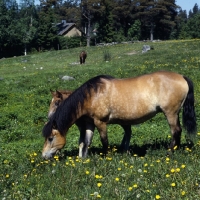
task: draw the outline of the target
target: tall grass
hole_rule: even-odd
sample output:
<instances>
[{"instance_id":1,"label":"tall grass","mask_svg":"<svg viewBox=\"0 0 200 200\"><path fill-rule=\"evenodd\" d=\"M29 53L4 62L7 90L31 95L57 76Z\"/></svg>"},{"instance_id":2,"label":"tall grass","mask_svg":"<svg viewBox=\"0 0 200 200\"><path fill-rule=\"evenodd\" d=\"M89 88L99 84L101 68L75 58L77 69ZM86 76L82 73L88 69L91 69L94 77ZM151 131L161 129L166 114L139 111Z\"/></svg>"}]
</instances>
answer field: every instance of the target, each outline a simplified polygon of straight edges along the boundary
<instances>
[{"instance_id":1,"label":"tall grass","mask_svg":"<svg viewBox=\"0 0 200 200\"><path fill-rule=\"evenodd\" d=\"M78 159L78 146L79 130L74 124L67 133L67 144L60 155L55 156L53 160L44 161L40 156L44 141L41 131L46 121L49 104L51 98L50 89L66 89L73 90L92 77L101 74L108 74L120 78L135 76L160 70L174 71L183 74L193 80L195 87L195 105L197 117L197 121L199 125L200 103L200 86L199 82L200 72L200 48L199 50L200 40L190 40L186 41L170 41L153 43L154 50L141 54L143 43L124 44L106 47L91 47L86 49L88 55L85 65L77 65L79 52L83 49L73 49L43 53L5 59L0 60L0 179L0 199L73 199L143 199L198 199L200 194L200 167L199 163L200 151L200 134L199 131L193 147L186 142L184 129L181 140L181 148L169 157L166 156L167 148L171 138L169 128L165 117L161 114L142 124L132 127L130 154L120 152L118 147L123 136L123 131L119 125L108 125L108 132L110 147L109 153L105 158L101 153L101 145L98 133L95 129L93 141L89 151L89 156L85 159ZM61 80L64 75L72 76L76 80L66 81ZM113 57L106 63L104 59L106 51Z\"/></svg>"}]
</instances>

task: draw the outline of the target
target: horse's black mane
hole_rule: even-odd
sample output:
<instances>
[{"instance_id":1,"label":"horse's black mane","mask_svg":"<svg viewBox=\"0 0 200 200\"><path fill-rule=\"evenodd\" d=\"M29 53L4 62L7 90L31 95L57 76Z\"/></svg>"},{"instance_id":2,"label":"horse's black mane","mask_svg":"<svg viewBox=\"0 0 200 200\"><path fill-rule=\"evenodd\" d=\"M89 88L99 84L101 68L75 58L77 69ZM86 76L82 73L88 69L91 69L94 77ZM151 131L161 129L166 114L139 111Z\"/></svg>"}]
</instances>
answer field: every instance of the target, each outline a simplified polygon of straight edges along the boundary
<instances>
[{"instance_id":1,"label":"horse's black mane","mask_svg":"<svg viewBox=\"0 0 200 200\"><path fill-rule=\"evenodd\" d=\"M43 131L43 136L45 137L49 137L51 133L53 128L57 129L61 134L64 134L64 132L69 125L73 118L76 114L79 107L79 106L83 107L84 101L87 97L88 94L92 94L91 93L92 88L96 93L99 87L99 86L102 82L101 78L102 79L106 79L109 80L114 79L114 77L107 75L100 75L90 79L74 91L68 98L63 101L61 105L57 108L56 112L53 114L48 123L44 126Z\"/></svg>"}]
</instances>

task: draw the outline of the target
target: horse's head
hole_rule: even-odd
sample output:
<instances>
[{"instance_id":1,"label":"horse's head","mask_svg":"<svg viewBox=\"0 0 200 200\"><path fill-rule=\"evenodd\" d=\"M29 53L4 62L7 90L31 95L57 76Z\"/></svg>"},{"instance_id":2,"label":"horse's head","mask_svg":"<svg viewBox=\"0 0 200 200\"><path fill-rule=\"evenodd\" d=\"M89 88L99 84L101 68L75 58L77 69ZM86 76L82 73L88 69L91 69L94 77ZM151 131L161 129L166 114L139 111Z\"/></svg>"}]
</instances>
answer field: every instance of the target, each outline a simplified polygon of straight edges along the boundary
<instances>
[{"instance_id":1,"label":"horse's head","mask_svg":"<svg viewBox=\"0 0 200 200\"><path fill-rule=\"evenodd\" d=\"M57 108L62 102L65 99L69 97L69 96L72 92L73 91L62 90L64 91L60 90L62 91L55 90L57 91L51 91L52 97L52 99L50 105L48 115L49 120L51 117L55 112Z\"/></svg>"},{"instance_id":2,"label":"horse's head","mask_svg":"<svg viewBox=\"0 0 200 200\"><path fill-rule=\"evenodd\" d=\"M45 141L44 146L42 152L42 157L46 159L49 159L53 157L56 153L57 152L65 146L66 140L65 136L61 135L59 131L55 129L52 129L52 131L50 135L46 137L45 136Z\"/></svg>"}]
</instances>

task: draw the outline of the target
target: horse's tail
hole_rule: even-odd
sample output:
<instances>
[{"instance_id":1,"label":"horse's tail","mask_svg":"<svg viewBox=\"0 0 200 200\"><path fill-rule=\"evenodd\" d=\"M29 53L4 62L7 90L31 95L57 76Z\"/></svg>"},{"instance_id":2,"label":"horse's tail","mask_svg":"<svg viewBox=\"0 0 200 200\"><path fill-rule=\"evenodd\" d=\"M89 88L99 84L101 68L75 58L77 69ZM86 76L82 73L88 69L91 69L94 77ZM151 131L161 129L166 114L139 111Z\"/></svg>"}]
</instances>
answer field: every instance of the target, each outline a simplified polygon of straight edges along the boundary
<instances>
[{"instance_id":1,"label":"horse's tail","mask_svg":"<svg viewBox=\"0 0 200 200\"><path fill-rule=\"evenodd\" d=\"M193 82L188 78L184 76L184 78L186 81L188 85L189 89L187 96L183 105L183 112L182 114L183 126L186 130L188 134L196 134L197 129L196 118L194 103L194 91Z\"/></svg>"}]
</instances>

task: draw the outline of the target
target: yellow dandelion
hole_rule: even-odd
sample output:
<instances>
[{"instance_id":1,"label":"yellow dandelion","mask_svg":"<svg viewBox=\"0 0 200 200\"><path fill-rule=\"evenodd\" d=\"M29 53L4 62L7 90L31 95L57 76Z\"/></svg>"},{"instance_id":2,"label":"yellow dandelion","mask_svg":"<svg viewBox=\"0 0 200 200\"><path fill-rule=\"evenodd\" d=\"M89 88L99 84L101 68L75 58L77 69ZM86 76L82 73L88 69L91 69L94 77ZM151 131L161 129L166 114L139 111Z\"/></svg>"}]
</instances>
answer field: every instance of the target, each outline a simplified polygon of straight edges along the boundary
<instances>
[{"instance_id":1,"label":"yellow dandelion","mask_svg":"<svg viewBox=\"0 0 200 200\"><path fill-rule=\"evenodd\" d=\"M113 159L110 157L106 157L106 161L107 160L111 161Z\"/></svg>"},{"instance_id":2,"label":"yellow dandelion","mask_svg":"<svg viewBox=\"0 0 200 200\"><path fill-rule=\"evenodd\" d=\"M185 168L185 165L183 164L182 163L181 168Z\"/></svg>"},{"instance_id":3,"label":"yellow dandelion","mask_svg":"<svg viewBox=\"0 0 200 200\"><path fill-rule=\"evenodd\" d=\"M134 183L133 188L137 188L138 186L139 185L135 184Z\"/></svg>"},{"instance_id":4,"label":"yellow dandelion","mask_svg":"<svg viewBox=\"0 0 200 200\"><path fill-rule=\"evenodd\" d=\"M183 196L187 193L184 191L182 191L181 194Z\"/></svg>"},{"instance_id":5,"label":"yellow dandelion","mask_svg":"<svg viewBox=\"0 0 200 200\"><path fill-rule=\"evenodd\" d=\"M115 181L117 181L118 183L119 179L118 176L116 179L115 177Z\"/></svg>"},{"instance_id":6,"label":"yellow dandelion","mask_svg":"<svg viewBox=\"0 0 200 200\"><path fill-rule=\"evenodd\" d=\"M169 178L171 176L168 174L166 174L166 178Z\"/></svg>"},{"instance_id":7,"label":"yellow dandelion","mask_svg":"<svg viewBox=\"0 0 200 200\"><path fill-rule=\"evenodd\" d=\"M27 178L27 174L24 174L24 178Z\"/></svg>"},{"instance_id":8,"label":"yellow dandelion","mask_svg":"<svg viewBox=\"0 0 200 200\"><path fill-rule=\"evenodd\" d=\"M6 174L6 178L9 178L9 174Z\"/></svg>"},{"instance_id":9,"label":"yellow dandelion","mask_svg":"<svg viewBox=\"0 0 200 200\"><path fill-rule=\"evenodd\" d=\"M97 183L97 186L100 187L103 185L101 183Z\"/></svg>"},{"instance_id":10,"label":"yellow dandelion","mask_svg":"<svg viewBox=\"0 0 200 200\"><path fill-rule=\"evenodd\" d=\"M86 173L87 176L89 173L89 171L84 172Z\"/></svg>"},{"instance_id":11,"label":"yellow dandelion","mask_svg":"<svg viewBox=\"0 0 200 200\"><path fill-rule=\"evenodd\" d=\"M134 167L131 165L130 168L131 169Z\"/></svg>"},{"instance_id":12,"label":"yellow dandelion","mask_svg":"<svg viewBox=\"0 0 200 200\"><path fill-rule=\"evenodd\" d=\"M180 172L180 168L176 168L176 172Z\"/></svg>"},{"instance_id":13,"label":"yellow dandelion","mask_svg":"<svg viewBox=\"0 0 200 200\"><path fill-rule=\"evenodd\" d=\"M161 161L159 159L155 162L159 163Z\"/></svg>"},{"instance_id":14,"label":"yellow dandelion","mask_svg":"<svg viewBox=\"0 0 200 200\"><path fill-rule=\"evenodd\" d=\"M147 173L147 170L142 171L145 173Z\"/></svg>"},{"instance_id":15,"label":"yellow dandelion","mask_svg":"<svg viewBox=\"0 0 200 200\"><path fill-rule=\"evenodd\" d=\"M99 177L99 175L95 175L95 178L98 179Z\"/></svg>"},{"instance_id":16,"label":"yellow dandelion","mask_svg":"<svg viewBox=\"0 0 200 200\"><path fill-rule=\"evenodd\" d=\"M174 173L175 171L176 170L172 168L171 171L171 173Z\"/></svg>"},{"instance_id":17,"label":"yellow dandelion","mask_svg":"<svg viewBox=\"0 0 200 200\"><path fill-rule=\"evenodd\" d=\"M161 198L160 195L156 195L155 199L160 199Z\"/></svg>"},{"instance_id":18,"label":"yellow dandelion","mask_svg":"<svg viewBox=\"0 0 200 200\"><path fill-rule=\"evenodd\" d=\"M171 183L171 186L174 187L177 185L175 183Z\"/></svg>"},{"instance_id":19,"label":"yellow dandelion","mask_svg":"<svg viewBox=\"0 0 200 200\"><path fill-rule=\"evenodd\" d=\"M148 166L147 162L146 164L145 162L144 167Z\"/></svg>"},{"instance_id":20,"label":"yellow dandelion","mask_svg":"<svg viewBox=\"0 0 200 200\"><path fill-rule=\"evenodd\" d=\"M133 191L131 190L134 188L130 187L128 189L129 191Z\"/></svg>"},{"instance_id":21,"label":"yellow dandelion","mask_svg":"<svg viewBox=\"0 0 200 200\"><path fill-rule=\"evenodd\" d=\"M37 153L34 152L33 156L37 156Z\"/></svg>"},{"instance_id":22,"label":"yellow dandelion","mask_svg":"<svg viewBox=\"0 0 200 200\"><path fill-rule=\"evenodd\" d=\"M121 168L118 168L118 171L121 171Z\"/></svg>"},{"instance_id":23,"label":"yellow dandelion","mask_svg":"<svg viewBox=\"0 0 200 200\"><path fill-rule=\"evenodd\" d=\"M167 157L166 160L167 161L171 160Z\"/></svg>"},{"instance_id":24,"label":"yellow dandelion","mask_svg":"<svg viewBox=\"0 0 200 200\"><path fill-rule=\"evenodd\" d=\"M136 157L139 155L135 154L132 156Z\"/></svg>"},{"instance_id":25,"label":"yellow dandelion","mask_svg":"<svg viewBox=\"0 0 200 200\"><path fill-rule=\"evenodd\" d=\"M175 145L173 149L176 150L178 148L177 145L176 146Z\"/></svg>"},{"instance_id":26,"label":"yellow dandelion","mask_svg":"<svg viewBox=\"0 0 200 200\"><path fill-rule=\"evenodd\" d=\"M101 194L100 196L99 194L95 197L100 198L101 198Z\"/></svg>"}]
</instances>

